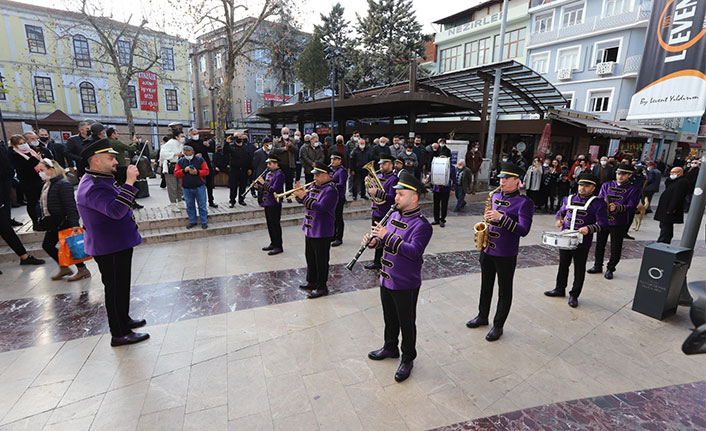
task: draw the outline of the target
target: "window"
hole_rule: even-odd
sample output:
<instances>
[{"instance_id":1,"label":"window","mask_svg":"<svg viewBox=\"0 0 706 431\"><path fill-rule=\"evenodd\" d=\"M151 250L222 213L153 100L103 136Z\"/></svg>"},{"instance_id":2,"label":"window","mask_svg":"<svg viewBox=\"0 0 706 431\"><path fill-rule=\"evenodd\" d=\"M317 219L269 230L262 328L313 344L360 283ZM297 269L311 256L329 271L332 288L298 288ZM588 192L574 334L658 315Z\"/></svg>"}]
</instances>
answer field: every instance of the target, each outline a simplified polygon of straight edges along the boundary
<instances>
[{"instance_id":1,"label":"window","mask_svg":"<svg viewBox=\"0 0 706 431\"><path fill-rule=\"evenodd\" d=\"M583 19L583 10L584 6L583 3L573 4L575 5L568 6L562 9L562 27L567 27L576 25L582 23Z\"/></svg>"},{"instance_id":2,"label":"window","mask_svg":"<svg viewBox=\"0 0 706 431\"><path fill-rule=\"evenodd\" d=\"M36 96L38 102L43 103L53 103L54 101L52 85L51 78L47 77L35 76L34 79Z\"/></svg>"},{"instance_id":3,"label":"window","mask_svg":"<svg viewBox=\"0 0 706 431\"><path fill-rule=\"evenodd\" d=\"M491 62L490 51L490 38L485 38L465 44L465 60L464 67L473 67L483 65Z\"/></svg>"},{"instance_id":4,"label":"window","mask_svg":"<svg viewBox=\"0 0 706 431\"><path fill-rule=\"evenodd\" d=\"M214 68L217 69L221 69L222 67L222 54L223 53L219 52L215 54L214 63Z\"/></svg>"},{"instance_id":5,"label":"window","mask_svg":"<svg viewBox=\"0 0 706 431\"><path fill-rule=\"evenodd\" d=\"M166 111L178 111L178 107L177 90L175 89L165 89L165 95Z\"/></svg>"},{"instance_id":6,"label":"window","mask_svg":"<svg viewBox=\"0 0 706 431\"><path fill-rule=\"evenodd\" d=\"M459 60L461 56L461 44L453 47L445 49L440 51L440 58L441 72L453 71L459 68Z\"/></svg>"},{"instance_id":7,"label":"window","mask_svg":"<svg viewBox=\"0 0 706 431\"><path fill-rule=\"evenodd\" d=\"M208 123L211 121L210 118L210 111L208 108L204 108L202 112L202 123Z\"/></svg>"},{"instance_id":8,"label":"window","mask_svg":"<svg viewBox=\"0 0 706 431\"><path fill-rule=\"evenodd\" d=\"M588 102L589 102L588 109L589 112L609 112L610 106L611 90L600 90L598 91L589 91Z\"/></svg>"},{"instance_id":9,"label":"window","mask_svg":"<svg viewBox=\"0 0 706 431\"><path fill-rule=\"evenodd\" d=\"M610 62L618 62L620 41L608 41L596 44L596 55L594 65L599 63Z\"/></svg>"},{"instance_id":10,"label":"window","mask_svg":"<svg viewBox=\"0 0 706 431\"><path fill-rule=\"evenodd\" d=\"M91 68L91 61L90 56L89 45L87 39L82 35L75 35L73 38L73 46L76 63L77 67Z\"/></svg>"},{"instance_id":11,"label":"window","mask_svg":"<svg viewBox=\"0 0 706 431\"><path fill-rule=\"evenodd\" d=\"M605 0L603 14L604 17L607 17L627 12L630 10L631 0Z\"/></svg>"},{"instance_id":12,"label":"window","mask_svg":"<svg viewBox=\"0 0 706 431\"><path fill-rule=\"evenodd\" d=\"M542 33L552 31L553 17L554 12L552 10L551 12L535 16L535 20L534 31L536 33Z\"/></svg>"},{"instance_id":13,"label":"window","mask_svg":"<svg viewBox=\"0 0 706 431\"><path fill-rule=\"evenodd\" d=\"M45 41L44 43L43 31L42 27L29 25L25 25L26 34L28 43L28 48L30 53L46 54Z\"/></svg>"},{"instance_id":14,"label":"window","mask_svg":"<svg viewBox=\"0 0 706 431\"><path fill-rule=\"evenodd\" d=\"M562 94L565 98L567 101L565 108L569 109L573 109L574 101L574 92L569 92L565 93L562 93Z\"/></svg>"},{"instance_id":15,"label":"window","mask_svg":"<svg viewBox=\"0 0 706 431\"><path fill-rule=\"evenodd\" d=\"M87 82L82 82L79 87L80 91L80 96L82 107L82 111L85 113L97 113L97 103L95 91L94 87L91 83Z\"/></svg>"},{"instance_id":16,"label":"window","mask_svg":"<svg viewBox=\"0 0 706 431\"><path fill-rule=\"evenodd\" d=\"M137 102L136 87L133 85L128 85L128 96L129 100L130 108L135 109L137 109Z\"/></svg>"},{"instance_id":17,"label":"window","mask_svg":"<svg viewBox=\"0 0 706 431\"><path fill-rule=\"evenodd\" d=\"M199 58L199 72L204 72L206 69L206 60L205 55L201 55Z\"/></svg>"},{"instance_id":18,"label":"window","mask_svg":"<svg viewBox=\"0 0 706 431\"><path fill-rule=\"evenodd\" d=\"M549 65L550 53L545 51L544 53L534 54L531 55L531 68L536 72L542 74L547 73L549 69Z\"/></svg>"},{"instance_id":19,"label":"window","mask_svg":"<svg viewBox=\"0 0 706 431\"><path fill-rule=\"evenodd\" d=\"M515 58L521 55L524 50L525 32L525 28L521 28L513 31L507 32L505 38L505 43L504 41L505 48L502 54L503 56L500 60L505 60ZM497 51L498 48L499 34L494 37L494 46Z\"/></svg>"},{"instance_id":20,"label":"window","mask_svg":"<svg viewBox=\"0 0 706 431\"><path fill-rule=\"evenodd\" d=\"M557 50L557 70L564 69L578 69L579 66L580 48L579 46L570 48L563 49Z\"/></svg>"},{"instance_id":21,"label":"window","mask_svg":"<svg viewBox=\"0 0 706 431\"><path fill-rule=\"evenodd\" d=\"M123 40L119 40L117 44L118 56L120 66L121 65L130 65L130 56L131 46L129 42Z\"/></svg>"},{"instance_id":22,"label":"window","mask_svg":"<svg viewBox=\"0 0 706 431\"><path fill-rule=\"evenodd\" d=\"M270 62L270 56L268 55L268 51L265 49L259 49L255 51L255 60L260 63L263 64L268 65Z\"/></svg>"},{"instance_id":23,"label":"window","mask_svg":"<svg viewBox=\"0 0 706 431\"><path fill-rule=\"evenodd\" d=\"M162 66L164 70L175 71L175 65L173 49L166 47L161 47L161 54Z\"/></svg>"},{"instance_id":24,"label":"window","mask_svg":"<svg viewBox=\"0 0 706 431\"><path fill-rule=\"evenodd\" d=\"M296 94L296 84L294 83L290 83L286 85L285 86L285 94L286 96L290 96Z\"/></svg>"},{"instance_id":25,"label":"window","mask_svg":"<svg viewBox=\"0 0 706 431\"><path fill-rule=\"evenodd\" d=\"M259 93L264 93L264 80L262 76L257 76L256 79L256 92Z\"/></svg>"}]
</instances>

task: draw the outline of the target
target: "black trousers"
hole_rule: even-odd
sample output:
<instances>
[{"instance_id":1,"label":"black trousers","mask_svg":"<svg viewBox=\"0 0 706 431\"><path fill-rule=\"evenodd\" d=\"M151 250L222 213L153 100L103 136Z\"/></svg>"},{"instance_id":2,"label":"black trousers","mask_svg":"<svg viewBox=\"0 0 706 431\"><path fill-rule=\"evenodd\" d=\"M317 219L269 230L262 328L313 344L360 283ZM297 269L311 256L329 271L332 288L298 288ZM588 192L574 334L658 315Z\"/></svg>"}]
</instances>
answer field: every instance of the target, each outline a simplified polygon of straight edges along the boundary
<instances>
[{"instance_id":1,"label":"black trousers","mask_svg":"<svg viewBox=\"0 0 706 431\"><path fill-rule=\"evenodd\" d=\"M381 266L381 260L383 253L383 248L375 248L374 263ZM382 217L379 217L373 216L371 225L374 226L376 222L380 222L382 219Z\"/></svg>"},{"instance_id":2,"label":"black trousers","mask_svg":"<svg viewBox=\"0 0 706 431\"><path fill-rule=\"evenodd\" d=\"M366 195L365 182L366 172L361 170L362 171L356 173L349 178L353 182L352 195L354 198L358 196L365 197Z\"/></svg>"},{"instance_id":3,"label":"black trousers","mask_svg":"<svg viewBox=\"0 0 706 431\"><path fill-rule=\"evenodd\" d=\"M230 203L236 203L236 197L239 202L243 202L245 198L244 193L248 185L248 176L246 168L235 168L231 167L229 175Z\"/></svg>"},{"instance_id":4,"label":"black trousers","mask_svg":"<svg viewBox=\"0 0 706 431\"><path fill-rule=\"evenodd\" d=\"M27 212L32 221L34 225L38 225L39 221L39 202L42 186L39 187L23 188L27 204L26 203Z\"/></svg>"},{"instance_id":5,"label":"black trousers","mask_svg":"<svg viewBox=\"0 0 706 431\"><path fill-rule=\"evenodd\" d=\"M335 229L334 240L342 241L344 232L344 227L343 210L346 202L345 198L339 198L336 208L335 217Z\"/></svg>"},{"instance_id":6,"label":"black trousers","mask_svg":"<svg viewBox=\"0 0 706 431\"><path fill-rule=\"evenodd\" d=\"M27 252L21 241L10 224L12 203L11 200L11 183L7 182L2 182L0 185L0 236L13 251L19 256L26 254Z\"/></svg>"},{"instance_id":7,"label":"black trousers","mask_svg":"<svg viewBox=\"0 0 706 431\"><path fill-rule=\"evenodd\" d=\"M295 169L287 166L281 166L281 170L282 170L285 176L285 190L291 190L294 186ZM313 175L312 178L313 180Z\"/></svg>"},{"instance_id":8,"label":"black trousers","mask_svg":"<svg viewBox=\"0 0 706 431\"><path fill-rule=\"evenodd\" d=\"M318 289L328 290L327 285L329 266L330 245L333 238L315 238L305 237L305 255L307 266L307 272L306 279L308 284L313 285Z\"/></svg>"},{"instance_id":9,"label":"black trousers","mask_svg":"<svg viewBox=\"0 0 706 431\"><path fill-rule=\"evenodd\" d=\"M101 273L101 278L105 291L105 303L111 335L115 337L123 336L132 332L128 325L129 318L131 271L131 264L133 252L133 248L131 248L106 255L94 256L96 262Z\"/></svg>"},{"instance_id":10,"label":"black trousers","mask_svg":"<svg viewBox=\"0 0 706 431\"><path fill-rule=\"evenodd\" d=\"M610 226L607 230L603 230L598 233L595 252L595 266L599 267L603 266L605 250L609 235L610 237L611 245L610 249L611 255L606 268L611 271L615 271L617 265L620 261L624 236L627 232L630 225L629 225L617 226Z\"/></svg>"},{"instance_id":11,"label":"black trousers","mask_svg":"<svg viewBox=\"0 0 706 431\"><path fill-rule=\"evenodd\" d=\"M493 293L496 275L498 280L498 301L496 313L492 324L497 327L503 327L508 315L511 306L513 289L513 279L517 260L517 256L500 257L494 256L481 252L480 257L481 273L481 288L479 308L479 316L488 320Z\"/></svg>"},{"instance_id":12,"label":"black trousers","mask_svg":"<svg viewBox=\"0 0 706 431\"><path fill-rule=\"evenodd\" d=\"M398 351L399 334L402 333L402 338L401 349L402 353L401 362L408 362L413 360L417 357L416 346L416 306L420 288L397 290L392 290L381 286L380 293L385 326L384 331L384 350Z\"/></svg>"},{"instance_id":13,"label":"black trousers","mask_svg":"<svg viewBox=\"0 0 706 431\"><path fill-rule=\"evenodd\" d=\"M268 231L270 238L270 243L273 247L278 248L282 248L282 230L280 222L281 218L281 205L265 206L264 208Z\"/></svg>"},{"instance_id":14,"label":"black trousers","mask_svg":"<svg viewBox=\"0 0 706 431\"><path fill-rule=\"evenodd\" d=\"M445 222L448 209L448 205L450 193L450 191L446 191L444 192L433 192L433 203L434 221L438 222L442 221Z\"/></svg>"},{"instance_id":15,"label":"black trousers","mask_svg":"<svg viewBox=\"0 0 706 431\"><path fill-rule=\"evenodd\" d=\"M208 199L209 203L214 203L213 188L214 190L214 177L213 168L209 167L209 175L205 177L207 191Z\"/></svg>"},{"instance_id":16,"label":"black trousers","mask_svg":"<svg viewBox=\"0 0 706 431\"><path fill-rule=\"evenodd\" d=\"M58 250L56 246L59 242L58 233L57 231L46 231L45 234L42 245L43 250L58 264ZM85 265L82 261L81 263L76 264L76 268L85 267Z\"/></svg>"},{"instance_id":17,"label":"black trousers","mask_svg":"<svg viewBox=\"0 0 706 431\"><path fill-rule=\"evenodd\" d=\"M590 248L578 248L573 250L559 250L560 258L555 289L564 293L568 283L569 268L573 259L574 267L574 280L572 289L569 294L577 299L582 291L586 272L586 264Z\"/></svg>"},{"instance_id":18,"label":"black trousers","mask_svg":"<svg viewBox=\"0 0 706 431\"><path fill-rule=\"evenodd\" d=\"M673 223L664 222L660 222L659 225L660 229L660 233L657 242L669 244L671 243L673 237L674 225Z\"/></svg>"}]
</instances>

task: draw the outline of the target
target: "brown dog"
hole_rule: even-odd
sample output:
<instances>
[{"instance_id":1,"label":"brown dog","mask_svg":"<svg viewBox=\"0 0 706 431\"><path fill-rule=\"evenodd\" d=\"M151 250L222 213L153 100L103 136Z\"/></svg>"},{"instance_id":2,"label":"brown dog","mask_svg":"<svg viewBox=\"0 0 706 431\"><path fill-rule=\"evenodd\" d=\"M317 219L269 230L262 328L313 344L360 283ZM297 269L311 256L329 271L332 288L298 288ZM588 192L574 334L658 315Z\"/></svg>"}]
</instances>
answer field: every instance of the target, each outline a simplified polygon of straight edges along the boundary
<instances>
[{"instance_id":1,"label":"brown dog","mask_svg":"<svg viewBox=\"0 0 706 431\"><path fill-rule=\"evenodd\" d=\"M639 231L641 224L647 209L649 205L649 199L646 197L644 197L637 206L635 213L634 220L634 225L635 223L634 230Z\"/></svg>"}]
</instances>

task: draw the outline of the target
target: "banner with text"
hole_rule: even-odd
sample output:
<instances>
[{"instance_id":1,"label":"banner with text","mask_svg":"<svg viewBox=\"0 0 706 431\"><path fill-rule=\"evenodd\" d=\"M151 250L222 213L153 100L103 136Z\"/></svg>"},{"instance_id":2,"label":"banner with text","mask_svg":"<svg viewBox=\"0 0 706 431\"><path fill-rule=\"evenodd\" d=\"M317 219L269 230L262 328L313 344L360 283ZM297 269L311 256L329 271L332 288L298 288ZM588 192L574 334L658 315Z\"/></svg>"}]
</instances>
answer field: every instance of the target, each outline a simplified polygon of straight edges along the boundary
<instances>
[{"instance_id":1,"label":"banner with text","mask_svg":"<svg viewBox=\"0 0 706 431\"><path fill-rule=\"evenodd\" d=\"M702 116L706 107L706 24L706 0L653 0L651 17L649 22L641 66L636 85L636 91L632 98L627 119L632 120L655 118L665 118Z\"/></svg>"},{"instance_id":2,"label":"banner with text","mask_svg":"<svg viewBox=\"0 0 706 431\"><path fill-rule=\"evenodd\" d=\"M152 72L140 72L138 75L138 80L140 96L140 110L147 111L159 111L158 97L157 75Z\"/></svg>"}]
</instances>

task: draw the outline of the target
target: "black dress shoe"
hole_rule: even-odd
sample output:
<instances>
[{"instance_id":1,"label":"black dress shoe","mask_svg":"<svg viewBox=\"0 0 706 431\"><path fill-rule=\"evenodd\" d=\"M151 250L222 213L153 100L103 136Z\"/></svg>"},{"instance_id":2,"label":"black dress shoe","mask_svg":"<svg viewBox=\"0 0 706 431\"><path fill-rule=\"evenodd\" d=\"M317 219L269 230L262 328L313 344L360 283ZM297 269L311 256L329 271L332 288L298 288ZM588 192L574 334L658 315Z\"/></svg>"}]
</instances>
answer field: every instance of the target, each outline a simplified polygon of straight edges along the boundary
<instances>
[{"instance_id":1,"label":"black dress shoe","mask_svg":"<svg viewBox=\"0 0 706 431\"><path fill-rule=\"evenodd\" d=\"M368 358L372 360L382 360L388 358L398 358L400 353L396 350L388 350L381 348L382 349L375 350L368 353Z\"/></svg>"},{"instance_id":2,"label":"black dress shoe","mask_svg":"<svg viewBox=\"0 0 706 431\"><path fill-rule=\"evenodd\" d=\"M408 362L401 362L395 374L394 378L396 382L401 382L405 380L410 376L413 366L413 360Z\"/></svg>"},{"instance_id":3,"label":"black dress shoe","mask_svg":"<svg viewBox=\"0 0 706 431\"><path fill-rule=\"evenodd\" d=\"M243 206L247 206L248 205L244 202L246 201L241 201L240 200L239 205Z\"/></svg>"},{"instance_id":4,"label":"black dress shoe","mask_svg":"<svg viewBox=\"0 0 706 431\"><path fill-rule=\"evenodd\" d=\"M210 202L209 205L209 207L216 208L218 208L218 205L216 203L212 202Z\"/></svg>"},{"instance_id":5,"label":"black dress shoe","mask_svg":"<svg viewBox=\"0 0 706 431\"><path fill-rule=\"evenodd\" d=\"M133 209L137 209L137 210L145 208L144 207L144 206L139 204L135 202L133 205Z\"/></svg>"},{"instance_id":6,"label":"black dress shoe","mask_svg":"<svg viewBox=\"0 0 706 431\"><path fill-rule=\"evenodd\" d=\"M271 244L267 246L262 248L262 251L270 251L274 249L275 247Z\"/></svg>"},{"instance_id":7,"label":"black dress shoe","mask_svg":"<svg viewBox=\"0 0 706 431\"><path fill-rule=\"evenodd\" d=\"M478 316L466 322L466 326L469 328L477 328L481 326L486 326L489 324L487 319L482 318Z\"/></svg>"},{"instance_id":8,"label":"black dress shoe","mask_svg":"<svg viewBox=\"0 0 706 431\"><path fill-rule=\"evenodd\" d=\"M132 333L119 337L111 337L111 346L115 347L118 346L128 345L138 343L145 340L149 339L149 334L145 333Z\"/></svg>"},{"instance_id":9,"label":"black dress shoe","mask_svg":"<svg viewBox=\"0 0 706 431\"><path fill-rule=\"evenodd\" d=\"M309 299L313 299L324 296L327 296L329 293L328 289L316 289L309 293L307 297Z\"/></svg>"},{"instance_id":10,"label":"black dress shoe","mask_svg":"<svg viewBox=\"0 0 706 431\"><path fill-rule=\"evenodd\" d=\"M308 283L307 284L301 285L300 284L299 289L306 290L315 290L317 285Z\"/></svg>"},{"instance_id":11,"label":"black dress shoe","mask_svg":"<svg viewBox=\"0 0 706 431\"><path fill-rule=\"evenodd\" d=\"M207 223L203 223L205 224L201 224L203 225L201 226L203 230L204 230L208 229L208 225Z\"/></svg>"},{"instance_id":12,"label":"black dress shoe","mask_svg":"<svg viewBox=\"0 0 706 431\"><path fill-rule=\"evenodd\" d=\"M441 221L439 224L440 227L443 228L445 227L445 221Z\"/></svg>"},{"instance_id":13,"label":"black dress shoe","mask_svg":"<svg viewBox=\"0 0 706 431\"><path fill-rule=\"evenodd\" d=\"M283 249L281 248L276 248L266 253L270 256L271 256L283 253Z\"/></svg>"},{"instance_id":14,"label":"black dress shoe","mask_svg":"<svg viewBox=\"0 0 706 431\"><path fill-rule=\"evenodd\" d=\"M190 229L196 226L196 223L189 223L188 225L187 223L186 229Z\"/></svg>"},{"instance_id":15,"label":"black dress shoe","mask_svg":"<svg viewBox=\"0 0 706 431\"><path fill-rule=\"evenodd\" d=\"M552 297L565 297L565 291L561 290L554 289L552 290L546 291L543 293L547 296Z\"/></svg>"},{"instance_id":16,"label":"black dress shoe","mask_svg":"<svg viewBox=\"0 0 706 431\"><path fill-rule=\"evenodd\" d=\"M626 233L623 238L625 239L634 240L635 238Z\"/></svg>"},{"instance_id":17,"label":"black dress shoe","mask_svg":"<svg viewBox=\"0 0 706 431\"><path fill-rule=\"evenodd\" d=\"M440 223L437 221L433 221L432 220L431 225L437 225Z\"/></svg>"},{"instance_id":18,"label":"black dress shoe","mask_svg":"<svg viewBox=\"0 0 706 431\"><path fill-rule=\"evenodd\" d=\"M290 198L291 199L287 199L287 203L292 203L292 199Z\"/></svg>"},{"instance_id":19,"label":"black dress shoe","mask_svg":"<svg viewBox=\"0 0 706 431\"><path fill-rule=\"evenodd\" d=\"M503 328L501 327L497 327L493 326L486 336L485 339L490 342L496 341L497 340L502 336L503 332Z\"/></svg>"},{"instance_id":20,"label":"black dress shoe","mask_svg":"<svg viewBox=\"0 0 706 431\"><path fill-rule=\"evenodd\" d=\"M613 279L613 271L609 270L608 270L604 273L604 277L609 280Z\"/></svg>"},{"instance_id":21,"label":"black dress shoe","mask_svg":"<svg viewBox=\"0 0 706 431\"><path fill-rule=\"evenodd\" d=\"M31 255L27 255L29 256L25 260L21 259L20 264L21 265L40 265L45 263L45 260L41 259L38 259Z\"/></svg>"},{"instance_id":22,"label":"black dress shoe","mask_svg":"<svg viewBox=\"0 0 706 431\"><path fill-rule=\"evenodd\" d=\"M33 227L33 231L45 231L47 230L43 227L37 224L34 224Z\"/></svg>"},{"instance_id":23,"label":"black dress shoe","mask_svg":"<svg viewBox=\"0 0 706 431\"><path fill-rule=\"evenodd\" d=\"M331 247L337 247L341 245L342 245L342 241L341 240L337 240L332 242Z\"/></svg>"},{"instance_id":24,"label":"black dress shoe","mask_svg":"<svg viewBox=\"0 0 706 431\"><path fill-rule=\"evenodd\" d=\"M129 319L128 322L128 326L130 329L134 329L142 327L146 325L146 320L144 319L137 320L133 319Z\"/></svg>"},{"instance_id":25,"label":"black dress shoe","mask_svg":"<svg viewBox=\"0 0 706 431\"><path fill-rule=\"evenodd\" d=\"M229 203L229 208L233 208L235 207L235 203L234 202L230 202L232 203Z\"/></svg>"},{"instance_id":26,"label":"black dress shoe","mask_svg":"<svg viewBox=\"0 0 706 431\"><path fill-rule=\"evenodd\" d=\"M578 301L576 297L572 296L570 296L568 301L568 305L573 308L576 308L578 305Z\"/></svg>"},{"instance_id":27,"label":"black dress shoe","mask_svg":"<svg viewBox=\"0 0 706 431\"><path fill-rule=\"evenodd\" d=\"M603 267L594 265L594 266L588 269L587 272L587 273L592 274L603 273L602 268Z\"/></svg>"},{"instance_id":28,"label":"black dress shoe","mask_svg":"<svg viewBox=\"0 0 706 431\"><path fill-rule=\"evenodd\" d=\"M18 227L23 226L23 223L19 222L13 218L13 219L10 220L10 223L12 227Z\"/></svg>"},{"instance_id":29,"label":"black dress shoe","mask_svg":"<svg viewBox=\"0 0 706 431\"><path fill-rule=\"evenodd\" d=\"M379 264L377 264L373 262L373 263L368 264L364 265L364 268L370 270L379 270L383 267Z\"/></svg>"},{"instance_id":30,"label":"black dress shoe","mask_svg":"<svg viewBox=\"0 0 706 431\"><path fill-rule=\"evenodd\" d=\"M366 200L368 200L368 197L366 196L361 196L361 199Z\"/></svg>"}]
</instances>

